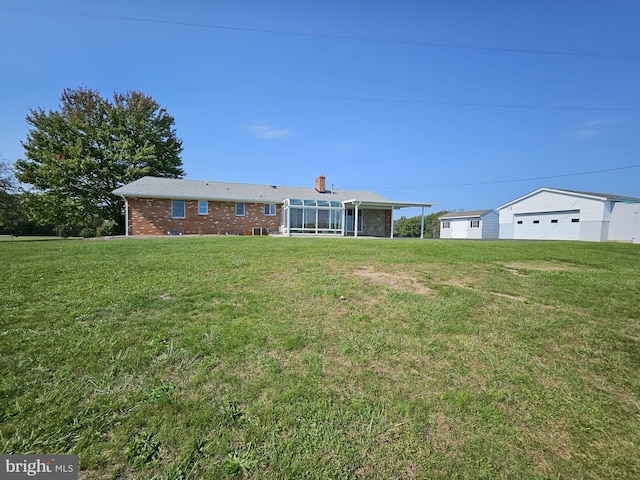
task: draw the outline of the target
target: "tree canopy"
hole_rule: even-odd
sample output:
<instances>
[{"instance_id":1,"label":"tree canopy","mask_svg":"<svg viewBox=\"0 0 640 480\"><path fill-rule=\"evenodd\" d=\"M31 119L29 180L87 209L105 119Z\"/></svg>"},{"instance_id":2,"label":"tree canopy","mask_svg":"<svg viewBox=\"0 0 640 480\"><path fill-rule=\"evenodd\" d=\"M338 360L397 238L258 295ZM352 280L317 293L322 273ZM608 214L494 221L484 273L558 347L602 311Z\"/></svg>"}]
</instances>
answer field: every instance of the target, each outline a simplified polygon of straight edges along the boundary
<instances>
[{"instance_id":1,"label":"tree canopy","mask_svg":"<svg viewBox=\"0 0 640 480\"><path fill-rule=\"evenodd\" d=\"M11 221L13 212L15 212L18 206L17 195L16 196L17 187L10 168L8 164L4 160L0 159L0 229L4 229Z\"/></svg>"},{"instance_id":2,"label":"tree canopy","mask_svg":"<svg viewBox=\"0 0 640 480\"><path fill-rule=\"evenodd\" d=\"M32 109L25 119L30 126L26 141L22 142L26 158L15 162L16 179L29 186L23 197L25 209L30 218L43 223L62 225L90 225L113 220L122 226L122 199L110 193L116 188L147 175L180 179L184 174L181 157L182 142L176 135L174 118L152 98L143 93L135 91L114 95L112 100L103 98L95 89L79 88L63 90L58 111L46 111L42 108Z\"/></svg>"},{"instance_id":3,"label":"tree canopy","mask_svg":"<svg viewBox=\"0 0 640 480\"><path fill-rule=\"evenodd\" d=\"M399 237L420 237L421 222L422 222L421 216L416 216L408 218L404 216L394 221L394 234ZM440 227L438 218L448 212L446 210L425 215L424 220L424 236L427 238L439 238L440 231Z\"/></svg>"}]
</instances>

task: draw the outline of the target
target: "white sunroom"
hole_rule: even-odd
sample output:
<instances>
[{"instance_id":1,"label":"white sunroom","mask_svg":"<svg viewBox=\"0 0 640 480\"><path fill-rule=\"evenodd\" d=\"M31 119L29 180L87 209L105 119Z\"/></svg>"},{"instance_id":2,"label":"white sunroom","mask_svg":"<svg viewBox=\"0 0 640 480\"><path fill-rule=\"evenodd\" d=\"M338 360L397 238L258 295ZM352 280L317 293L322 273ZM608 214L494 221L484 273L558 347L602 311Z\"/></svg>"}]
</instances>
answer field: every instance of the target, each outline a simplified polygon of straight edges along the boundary
<instances>
[{"instance_id":1,"label":"white sunroom","mask_svg":"<svg viewBox=\"0 0 640 480\"><path fill-rule=\"evenodd\" d=\"M379 200L359 200L355 199L343 200L307 199L285 198L282 205L282 213L280 233L288 236L300 234L317 235L367 236L394 237L394 226L393 211L403 208L416 207L422 208L421 238L424 234L424 209L433 206L429 203L407 202L395 202Z\"/></svg>"}]
</instances>

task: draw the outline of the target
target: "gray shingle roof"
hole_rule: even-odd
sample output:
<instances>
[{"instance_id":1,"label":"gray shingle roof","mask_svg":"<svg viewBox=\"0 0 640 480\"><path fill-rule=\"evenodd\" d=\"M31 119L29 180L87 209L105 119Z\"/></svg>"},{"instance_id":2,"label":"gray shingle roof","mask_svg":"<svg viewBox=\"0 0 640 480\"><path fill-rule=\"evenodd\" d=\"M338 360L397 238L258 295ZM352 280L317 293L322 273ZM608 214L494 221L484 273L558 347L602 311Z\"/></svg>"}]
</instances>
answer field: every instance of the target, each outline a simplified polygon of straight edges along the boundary
<instances>
[{"instance_id":1,"label":"gray shingle roof","mask_svg":"<svg viewBox=\"0 0 640 480\"><path fill-rule=\"evenodd\" d=\"M320 193L314 188L248 184L194 180L172 179L147 176L116 189L113 193L117 195L129 197L187 199L280 203L286 198L293 198L317 200L321 199L342 201L353 199L364 201L388 201L385 198L372 192L336 189L332 192Z\"/></svg>"},{"instance_id":2,"label":"gray shingle roof","mask_svg":"<svg viewBox=\"0 0 640 480\"><path fill-rule=\"evenodd\" d=\"M616 195L615 194L599 193L582 191L574 190L553 188L547 187L542 187L551 190L580 194L585 195L606 198L607 200L618 201L623 201L640 202L640 198Z\"/></svg>"},{"instance_id":3,"label":"gray shingle roof","mask_svg":"<svg viewBox=\"0 0 640 480\"><path fill-rule=\"evenodd\" d=\"M604 201L625 202L635 203L640 202L640 198L617 195L611 194L590 192L547 187L542 187L538 189L508 202L496 208L501 210L522 200L530 197L542 192L552 192L562 194L571 194L580 196L591 197Z\"/></svg>"},{"instance_id":4,"label":"gray shingle roof","mask_svg":"<svg viewBox=\"0 0 640 480\"><path fill-rule=\"evenodd\" d=\"M476 210L472 211L454 212L450 212L439 217L439 219L467 218L478 218L483 215L492 211L490 208L486 210Z\"/></svg>"}]
</instances>

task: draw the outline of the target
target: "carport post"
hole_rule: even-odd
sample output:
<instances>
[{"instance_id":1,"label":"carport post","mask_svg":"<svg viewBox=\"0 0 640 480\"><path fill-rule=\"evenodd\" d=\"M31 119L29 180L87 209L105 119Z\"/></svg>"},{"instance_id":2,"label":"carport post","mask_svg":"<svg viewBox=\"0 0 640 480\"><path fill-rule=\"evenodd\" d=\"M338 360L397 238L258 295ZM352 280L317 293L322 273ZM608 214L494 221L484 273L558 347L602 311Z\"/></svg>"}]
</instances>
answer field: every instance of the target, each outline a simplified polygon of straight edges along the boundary
<instances>
[{"instance_id":1,"label":"carport post","mask_svg":"<svg viewBox=\"0 0 640 480\"><path fill-rule=\"evenodd\" d=\"M394 206L392 206L391 211L391 233L390 238L394 238Z\"/></svg>"},{"instance_id":2,"label":"carport post","mask_svg":"<svg viewBox=\"0 0 640 480\"><path fill-rule=\"evenodd\" d=\"M422 206L421 217L421 234L420 238L423 239L424 237L424 206Z\"/></svg>"}]
</instances>

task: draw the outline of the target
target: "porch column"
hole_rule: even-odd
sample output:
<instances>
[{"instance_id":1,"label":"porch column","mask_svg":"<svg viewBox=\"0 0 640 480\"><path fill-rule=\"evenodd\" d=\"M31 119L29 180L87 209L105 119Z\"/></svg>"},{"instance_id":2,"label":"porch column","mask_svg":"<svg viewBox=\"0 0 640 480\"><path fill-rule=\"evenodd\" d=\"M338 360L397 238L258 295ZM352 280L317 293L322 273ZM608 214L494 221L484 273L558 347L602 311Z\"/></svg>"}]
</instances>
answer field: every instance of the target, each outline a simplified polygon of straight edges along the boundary
<instances>
[{"instance_id":1,"label":"porch column","mask_svg":"<svg viewBox=\"0 0 640 480\"><path fill-rule=\"evenodd\" d=\"M354 202L354 238L357 238L358 234L358 206L359 202Z\"/></svg>"},{"instance_id":2,"label":"porch column","mask_svg":"<svg viewBox=\"0 0 640 480\"><path fill-rule=\"evenodd\" d=\"M421 217L421 234L420 238L423 239L424 237L424 206L422 206Z\"/></svg>"},{"instance_id":3,"label":"porch column","mask_svg":"<svg viewBox=\"0 0 640 480\"><path fill-rule=\"evenodd\" d=\"M391 233L390 238L394 238L394 216L393 218L394 212L394 206L392 206L391 211Z\"/></svg>"}]
</instances>

